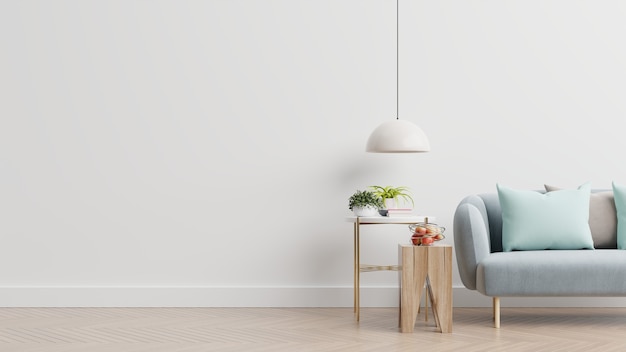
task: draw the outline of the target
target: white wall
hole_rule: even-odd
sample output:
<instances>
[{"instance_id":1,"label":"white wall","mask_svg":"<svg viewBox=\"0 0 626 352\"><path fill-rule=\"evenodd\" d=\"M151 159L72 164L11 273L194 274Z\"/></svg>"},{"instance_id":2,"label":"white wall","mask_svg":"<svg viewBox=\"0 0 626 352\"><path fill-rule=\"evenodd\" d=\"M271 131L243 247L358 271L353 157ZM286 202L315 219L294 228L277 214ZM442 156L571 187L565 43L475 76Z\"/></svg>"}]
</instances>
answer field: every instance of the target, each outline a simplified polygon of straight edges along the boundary
<instances>
[{"instance_id":1,"label":"white wall","mask_svg":"<svg viewBox=\"0 0 626 352\"><path fill-rule=\"evenodd\" d=\"M624 125L626 88L625 3L617 0L400 1L400 118L418 123L431 139L432 153L416 155L381 155L364 153L366 137L381 122L395 118L395 2L390 0L342 0L120 1L0 1L0 298L0 305L244 305L350 306L352 297L352 226L345 221L348 195L371 184L410 186L419 212L436 216L452 238L452 216L458 200L470 193L494 191L496 181L518 188L540 188L544 182L570 188L590 180L595 187L608 188L612 180L626 182ZM363 232L363 262L395 262L398 242L408 241L408 232L400 226L385 233L381 227ZM385 305L395 298L396 275L392 273L363 274L364 305ZM465 293L455 272L456 292Z\"/></svg>"}]
</instances>

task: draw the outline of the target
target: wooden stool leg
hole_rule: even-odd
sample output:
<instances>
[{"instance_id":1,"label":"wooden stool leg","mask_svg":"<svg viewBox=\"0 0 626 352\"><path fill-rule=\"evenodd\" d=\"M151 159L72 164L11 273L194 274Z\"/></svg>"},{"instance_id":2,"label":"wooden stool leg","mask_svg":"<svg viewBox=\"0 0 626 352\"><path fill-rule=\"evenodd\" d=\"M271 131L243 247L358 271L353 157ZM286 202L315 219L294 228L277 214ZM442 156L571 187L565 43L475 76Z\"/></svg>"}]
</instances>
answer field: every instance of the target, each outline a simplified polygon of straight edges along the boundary
<instances>
[{"instance_id":1,"label":"wooden stool leg","mask_svg":"<svg viewBox=\"0 0 626 352\"><path fill-rule=\"evenodd\" d=\"M401 284L401 314L400 323L402 332L412 332L416 321L418 307L420 303L422 291L427 273L427 255L423 247L413 246L401 246L402 267Z\"/></svg>"},{"instance_id":2,"label":"wooden stool leg","mask_svg":"<svg viewBox=\"0 0 626 352\"><path fill-rule=\"evenodd\" d=\"M429 298L428 287L427 284L424 288L424 296L425 294L424 303L425 320L427 323L428 319L428 314ZM420 314L422 310L421 299L420 300L417 311L418 315Z\"/></svg>"},{"instance_id":3,"label":"wooden stool leg","mask_svg":"<svg viewBox=\"0 0 626 352\"><path fill-rule=\"evenodd\" d=\"M452 262L452 252L451 247L433 247L428 256L428 279L431 302L431 306L433 311L433 315L436 323L442 333L448 333L452 332Z\"/></svg>"},{"instance_id":4,"label":"wooden stool leg","mask_svg":"<svg viewBox=\"0 0 626 352\"><path fill-rule=\"evenodd\" d=\"M400 327L402 332L413 332L413 327L415 322L415 318L413 315L414 306L415 304L413 292L412 292L414 284L414 277L413 252L411 247L400 247L400 253L402 266L401 279L400 319Z\"/></svg>"}]
</instances>

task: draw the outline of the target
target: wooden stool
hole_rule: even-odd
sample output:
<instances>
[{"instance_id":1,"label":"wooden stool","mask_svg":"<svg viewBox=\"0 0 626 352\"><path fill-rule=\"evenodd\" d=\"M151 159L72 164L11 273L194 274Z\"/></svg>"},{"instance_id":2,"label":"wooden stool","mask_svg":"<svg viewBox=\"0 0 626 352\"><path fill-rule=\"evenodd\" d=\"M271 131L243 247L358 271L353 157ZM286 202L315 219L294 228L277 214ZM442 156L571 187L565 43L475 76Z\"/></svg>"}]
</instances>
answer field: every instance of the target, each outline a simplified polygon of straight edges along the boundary
<instances>
[{"instance_id":1,"label":"wooden stool","mask_svg":"<svg viewBox=\"0 0 626 352\"><path fill-rule=\"evenodd\" d=\"M452 247L447 245L419 246L399 244L399 263L402 268L401 276L400 319L401 332L412 332L416 321L422 293L425 283L430 297L435 323L442 333L452 333Z\"/></svg>"}]
</instances>

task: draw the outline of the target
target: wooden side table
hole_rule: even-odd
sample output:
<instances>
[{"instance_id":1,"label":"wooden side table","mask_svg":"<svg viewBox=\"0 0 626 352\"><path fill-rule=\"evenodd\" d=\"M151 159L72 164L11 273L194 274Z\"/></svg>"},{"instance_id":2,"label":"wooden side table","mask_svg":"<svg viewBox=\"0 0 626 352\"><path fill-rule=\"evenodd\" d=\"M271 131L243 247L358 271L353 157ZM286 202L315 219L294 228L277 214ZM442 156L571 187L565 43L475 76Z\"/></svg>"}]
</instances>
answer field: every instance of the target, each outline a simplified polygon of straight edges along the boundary
<instances>
[{"instance_id":1,"label":"wooden side table","mask_svg":"<svg viewBox=\"0 0 626 352\"><path fill-rule=\"evenodd\" d=\"M357 322L360 320L360 273L384 270L398 271L400 266L394 265L381 265L361 264L360 259L360 236L361 226L366 225L382 225L386 224L405 225L428 221L432 222L436 220L435 217L429 216L386 217L379 216L373 217L360 217L352 216L345 219L349 222L354 223L354 284L353 288L354 292L354 311Z\"/></svg>"},{"instance_id":2,"label":"wooden side table","mask_svg":"<svg viewBox=\"0 0 626 352\"><path fill-rule=\"evenodd\" d=\"M452 333L452 247L448 245L419 246L399 244L399 263L402 267L401 280L400 319L401 332L412 332L415 324L425 282L431 300L431 304L437 327L443 333Z\"/></svg>"}]
</instances>

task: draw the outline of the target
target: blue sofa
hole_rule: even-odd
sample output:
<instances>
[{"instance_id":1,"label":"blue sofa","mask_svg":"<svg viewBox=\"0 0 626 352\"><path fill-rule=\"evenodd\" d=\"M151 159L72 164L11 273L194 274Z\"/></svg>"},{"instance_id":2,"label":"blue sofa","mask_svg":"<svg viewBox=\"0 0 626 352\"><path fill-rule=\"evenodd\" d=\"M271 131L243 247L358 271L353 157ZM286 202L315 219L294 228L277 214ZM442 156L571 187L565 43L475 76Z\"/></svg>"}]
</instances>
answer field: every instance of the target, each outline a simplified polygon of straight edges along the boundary
<instances>
[{"instance_id":1,"label":"blue sofa","mask_svg":"<svg viewBox=\"0 0 626 352\"><path fill-rule=\"evenodd\" d=\"M626 296L626 251L616 247L591 250L551 250L503 251L502 240L502 211L497 193L466 196L460 203L455 211L453 228L456 256L460 276L465 287L493 298L494 318L495 327L500 328L500 297L521 297L576 296L584 297L597 296L615 297ZM591 190L595 193L603 190Z\"/></svg>"}]
</instances>

